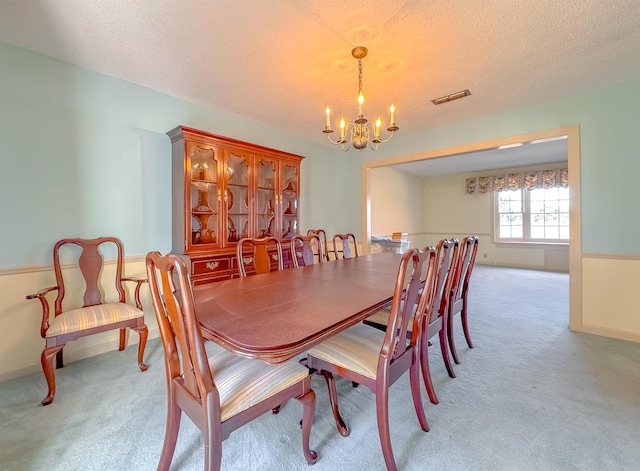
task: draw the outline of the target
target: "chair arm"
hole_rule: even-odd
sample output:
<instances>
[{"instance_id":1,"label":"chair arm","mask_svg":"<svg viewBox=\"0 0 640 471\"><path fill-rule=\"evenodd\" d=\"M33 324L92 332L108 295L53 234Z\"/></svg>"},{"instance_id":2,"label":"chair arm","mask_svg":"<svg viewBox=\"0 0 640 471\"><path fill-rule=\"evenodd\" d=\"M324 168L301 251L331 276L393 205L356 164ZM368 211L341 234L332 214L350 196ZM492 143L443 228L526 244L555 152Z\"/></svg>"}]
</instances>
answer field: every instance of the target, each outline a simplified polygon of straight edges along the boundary
<instances>
[{"instance_id":1,"label":"chair arm","mask_svg":"<svg viewBox=\"0 0 640 471\"><path fill-rule=\"evenodd\" d=\"M49 327L49 304L46 297L46 294L52 291L60 289L57 285L53 287L47 288L41 290L34 294L28 295L27 294L26 299L38 299L41 303L43 310L41 325L41 337L44 338Z\"/></svg>"},{"instance_id":2,"label":"chair arm","mask_svg":"<svg viewBox=\"0 0 640 471\"><path fill-rule=\"evenodd\" d=\"M121 281L131 281L136 283L136 286L134 294L135 303L137 308L141 310L142 310L142 304L140 300L140 291L142 284L146 283L149 281L146 279L144 279L128 277L126 278L121 278Z\"/></svg>"}]
</instances>

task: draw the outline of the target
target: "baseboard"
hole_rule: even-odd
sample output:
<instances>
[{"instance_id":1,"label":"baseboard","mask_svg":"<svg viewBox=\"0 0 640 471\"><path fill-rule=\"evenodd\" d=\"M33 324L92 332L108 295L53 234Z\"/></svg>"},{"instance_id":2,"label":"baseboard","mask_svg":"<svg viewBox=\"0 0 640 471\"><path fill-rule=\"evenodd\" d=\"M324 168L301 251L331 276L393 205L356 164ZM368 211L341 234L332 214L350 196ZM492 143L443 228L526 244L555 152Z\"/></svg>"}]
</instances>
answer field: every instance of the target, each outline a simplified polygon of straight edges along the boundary
<instances>
[{"instance_id":1,"label":"baseboard","mask_svg":"<svg viewBox=\"0 0 640 471\"><path fill-rule=\"evenodd\" d=\"M484 260L476 258L475 264L478 265L491 266L505 268L515 268L535 270L551 271L556 272L568 273L568 270L562 270L547 268L543 266L536 265L516 264L507 263Z\"/></svg>"},{"instance_id":2,"label":"baseboard","mask_svg":"<svg viewBox=\"0 0 640 471\"><path fill-rule=\"evenodd\" d=\"M86 347L81 349L65 351L64 358L65 364L74 362L76 361L112 351L117 349L117 341L110 340L104 342ZM42 372L41 364L38 362L8 371L0 374L0 383L26 375L38 372ZM160 337L159 330L156 326L155 328L149 328L148 335L148 340L154 339ZM139 335L129 335L129 340L127 344L127 348L131 346L139 343Z\"/></svg>"},{"instance_id":3,"label":"baseboard","mask_svg":"<svg viewBox=\"0 0 640 471\"><path fill-rule=\"evenodd\" d=\"M633 342L640 343L640 332L633 332L623 331L615 329L611 329L587 324L583 324L581 332L595 335Z\"/></svg>"}]
</instances>

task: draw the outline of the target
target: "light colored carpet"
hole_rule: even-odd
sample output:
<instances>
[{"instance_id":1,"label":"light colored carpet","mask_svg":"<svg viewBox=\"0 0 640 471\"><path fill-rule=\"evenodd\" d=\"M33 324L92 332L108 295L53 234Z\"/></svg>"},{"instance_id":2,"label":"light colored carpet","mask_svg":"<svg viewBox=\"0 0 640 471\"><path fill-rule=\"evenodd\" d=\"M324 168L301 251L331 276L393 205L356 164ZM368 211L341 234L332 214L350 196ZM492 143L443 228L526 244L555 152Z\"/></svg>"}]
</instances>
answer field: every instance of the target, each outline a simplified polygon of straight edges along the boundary
<instances>
[{"instance_id":1,"label":"light colored carpet","mask_svg":"<svg viewBox=\"0 0 640 471\"><path fill-rule=\"evenodd\" d=\"M431 350L432 375L441 404L433 406L423 392L424 404L431 431L426 434L420 430L411 401L407 374L392 387L390 407L392 442L400 470L640 470L640 344L575 333L568 330L568 274L477 266L473 276L471 293L471 334L477 348L467 349L457 318L457 341L462 364L456 365L457 379L448 378L436 344ZM151 368L143 374L136 368L136 348L108 353L73 363L57 371L57 397L52 405L43 408L38 404L47 391L43 374L34 374L0 384L0 470L155 470L161 450L166 412L165 375L159 339L150 341L145 358ZM278 415L267 414L237 431L223 443L223 470L384 470L378 436L373 395L365 387L353 388L350 382L338 381L341 410L352 431L347 439L337 433L329 407L325 380L315 376L312 383L318 397L310 445L320 453L317 464L310 468L302 457L300 423L302 407L295 401L289 401ZM202 470L203 446L199 432L185 416L171 470Z\"/></svg>"}]
</instances>

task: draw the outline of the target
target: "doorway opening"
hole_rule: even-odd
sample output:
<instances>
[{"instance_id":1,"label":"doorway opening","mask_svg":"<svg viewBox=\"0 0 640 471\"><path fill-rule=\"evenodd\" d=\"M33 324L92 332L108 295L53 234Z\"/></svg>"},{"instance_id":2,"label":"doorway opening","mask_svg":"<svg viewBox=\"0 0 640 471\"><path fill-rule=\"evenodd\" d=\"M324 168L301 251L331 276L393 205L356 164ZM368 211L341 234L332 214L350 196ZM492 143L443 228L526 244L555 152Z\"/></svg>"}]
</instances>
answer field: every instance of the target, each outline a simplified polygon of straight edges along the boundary
<instances>
[{"instance_id":1,"label":"doorway opening","mask_svg":"<svg viewBox=\"0 0 640 471\"><path fill-rule=\"evenodd\" d=\"M569 244L569 274L570 278L569 291L570 306L569 311L569 326L571 330L582 331L581 298L581 259L580 255L581 239L580 208L580 157L579 126L575 125L523 134L513 136L429 151L421 153L362 163L362 216L363 252L369 253L372 233L371 202L371 173L373 169L407 163L435 159L440 159L507 146L512 146L527 142L548 139L566 137L567 143L567 161L569 176L570 210L569 221L571 237Z\"/></svg>"}]
</instances>

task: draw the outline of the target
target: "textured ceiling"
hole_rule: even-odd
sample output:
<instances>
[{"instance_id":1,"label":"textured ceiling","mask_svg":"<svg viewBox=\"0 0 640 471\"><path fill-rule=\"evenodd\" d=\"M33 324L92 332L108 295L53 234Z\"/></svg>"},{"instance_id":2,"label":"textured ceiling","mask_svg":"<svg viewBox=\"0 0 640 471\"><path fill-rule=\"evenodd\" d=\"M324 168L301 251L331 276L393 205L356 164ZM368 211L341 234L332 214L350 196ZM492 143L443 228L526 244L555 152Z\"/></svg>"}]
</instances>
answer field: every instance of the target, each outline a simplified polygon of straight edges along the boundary
<instances>
[{"instance_id":1,"label":"textured ceiling","mask_svg":"<svg viewBox=\"0 0 640 471\"><path fill-rule=\"evenodd\" d=\"M356 115L357 63L349 51L358 44L370 49L364 61L365 114L371 121L379 115L388 120L388 104L395 103L399 134L425 129L640 77L640 2L636 0L570 0L562 2L546 0L406 0L337 1L266 0L1 0L0 5L0 40L105 74L204 105L208 105L285 130L318 143L327 143L323 129L325 105L332 105L335 129L341 114L352 121ZM472 96L435 107L430 100L467 88Z\"/></svg>"}]
</instances>

